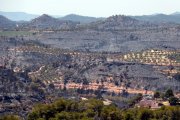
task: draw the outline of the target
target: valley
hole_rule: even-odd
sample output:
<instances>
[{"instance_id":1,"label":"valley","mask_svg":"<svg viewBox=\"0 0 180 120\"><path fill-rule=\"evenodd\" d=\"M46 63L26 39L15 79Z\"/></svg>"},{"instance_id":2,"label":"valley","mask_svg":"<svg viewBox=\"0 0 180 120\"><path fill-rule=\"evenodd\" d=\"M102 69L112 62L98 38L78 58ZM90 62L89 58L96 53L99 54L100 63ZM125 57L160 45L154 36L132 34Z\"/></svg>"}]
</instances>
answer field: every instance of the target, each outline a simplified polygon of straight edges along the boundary
<instances>
[{"instance_id":1,"label":"valley","mask_svg":"<svg viewBox=\"0 0 180 120\"><path fill-rule=\"evenodd\" d=\"M179 99L180 83L179 77L180 75L180 63L179 59L180 51L180 25L177 23L153 23L145 21L140 21L130 17L121 15L117 15L101 20L83 24L76 21L62 20L44 14L28 22L18 23L2 18L9 25L4 27L5 23L0 23L0 80L1 78L0 87L0 115L15 113L25 118L32 109L35 104L40 103L50 104L60 97L68 99L86 99L95 98L105 100L105 102L110 101L115 104L120 108L124 109L133 107L148 96L157 102L153 96L157 91L164 95L169 88L173 91L173 95ZM168 101L169 97L162 97L163 101ZM136 101L135 97L140 97L141 99Z\"/></svg>"}]
</instances>

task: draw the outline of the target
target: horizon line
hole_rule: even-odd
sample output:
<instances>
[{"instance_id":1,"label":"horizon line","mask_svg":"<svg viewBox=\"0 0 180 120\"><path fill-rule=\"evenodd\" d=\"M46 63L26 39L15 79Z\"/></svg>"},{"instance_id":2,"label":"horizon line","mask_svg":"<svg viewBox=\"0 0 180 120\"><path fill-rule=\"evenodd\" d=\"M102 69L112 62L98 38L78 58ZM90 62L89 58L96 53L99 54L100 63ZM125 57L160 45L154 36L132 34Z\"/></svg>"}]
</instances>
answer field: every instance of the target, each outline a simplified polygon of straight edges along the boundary
<instances>
[{"instance_id":1,"label":"horizon line","mask_svg":"<svg viewBox=\"0 0 180 120\"><path fill-rule=\"evenodd\" d=\"M178 13L180 14L180 12L176 11L169 14L164 13L160 13L146 14L139 14L135 15L125 14L119 14L121 13L117 14L113 14L109 16L92 16L86 15L75 13L68 13L64 15L59 15L61 14L57 15L57 14L43 13L39 14L33 13L22 11L6 11L0 10L0 12L9 13L23 13L33 15L40 16L44 14L46 14L50 16L54 16L52 17L56 16L60 17L64 17L68 15L75 15L87 17L91 17L100 18L105 17L105 18L116 15L120 15L131 16L141 16L156 15L162 14L165 15L172 15Z\"/></svg>"}]
</instances>

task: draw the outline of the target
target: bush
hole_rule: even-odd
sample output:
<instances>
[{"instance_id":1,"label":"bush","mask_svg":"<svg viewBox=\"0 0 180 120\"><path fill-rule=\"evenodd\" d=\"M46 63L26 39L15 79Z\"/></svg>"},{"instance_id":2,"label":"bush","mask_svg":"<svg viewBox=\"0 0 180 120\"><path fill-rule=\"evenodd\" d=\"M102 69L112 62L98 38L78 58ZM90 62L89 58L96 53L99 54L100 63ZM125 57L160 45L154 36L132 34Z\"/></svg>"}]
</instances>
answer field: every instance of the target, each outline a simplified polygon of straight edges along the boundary
<instances>
[{"instance_id":1,"label":"bush","mask_svg":"<svg viewBox=\"0 0 180 120\"><path fill-rule=\"evenodd\" d=\"M165 97L168 98L175 96L174 95L172 89L168 89L165 93Z\"/></svg>"}]
</instances>

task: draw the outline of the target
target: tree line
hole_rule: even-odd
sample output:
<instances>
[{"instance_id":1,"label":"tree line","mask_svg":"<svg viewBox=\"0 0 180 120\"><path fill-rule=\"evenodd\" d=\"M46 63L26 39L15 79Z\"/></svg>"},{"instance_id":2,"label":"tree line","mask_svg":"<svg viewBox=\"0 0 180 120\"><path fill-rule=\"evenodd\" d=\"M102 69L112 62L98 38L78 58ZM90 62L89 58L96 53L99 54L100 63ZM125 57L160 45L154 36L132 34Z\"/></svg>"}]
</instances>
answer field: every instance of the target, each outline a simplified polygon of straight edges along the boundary
<instances>
[{"instance_id":1,"label":"tree line","mask_svg":"<svg viewBox=\"0 0 180 120\"><path fill-rule=\"evenodd\" d=\"M31 112L28 115L26 119L29 120L179 120L180 116L180 106L171 106L167 107L163 106L162 108L155 110L151 110L147 108L137 108L121 109L116 106L116 105L112 104L107 106L103 104L103 101L95 99L90 99L85 101L79 100L66 100L62 98L50 104L39 104L35 105ZM1 120L20 120L21 118L17 116L8 115L10 116L5 116L1 118L0 119Z\"/></svg>"}]
</instances>

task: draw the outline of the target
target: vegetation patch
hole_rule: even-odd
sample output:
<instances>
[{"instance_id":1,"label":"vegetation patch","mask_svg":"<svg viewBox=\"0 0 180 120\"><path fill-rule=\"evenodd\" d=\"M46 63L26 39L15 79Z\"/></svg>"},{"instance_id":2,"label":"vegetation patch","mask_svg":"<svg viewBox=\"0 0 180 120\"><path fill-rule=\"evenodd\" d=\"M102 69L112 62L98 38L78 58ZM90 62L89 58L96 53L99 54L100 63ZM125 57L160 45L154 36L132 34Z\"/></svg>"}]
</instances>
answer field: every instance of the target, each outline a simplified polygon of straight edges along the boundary
<instances>
[{"instance_id":1,"label":"vegetation patch","mask_svg":"<svg viewBox=\"0 0 180 120\"><path fill-rule=\"evenodd\" d=\"M60 99L50 104L40 104L36 105L33 109L28 115L28 120L151 120L149 119L158 120L167 120L165 119L172 120L179 120L180 116L180 106L163 107L159 109L155 110L151 110L147 108L132 108L124 110L120 109L114 105L113 104L109 105L104 105L102 101L100 100L94 99L90 99L86 101L78 101L70 100ZM18 120L18 117L14 117L10 116L12 117L4 117L0 119L1 120L9 120L9 119L14 118L13 120ZM8 119L5 118L10 118Z\"/></svg>"},{"instance_id":2,"label":"vegetation patch","mask_svg":"<svg viewBox=\"0 0 180 120\"><path fill-rule=\"evenodd\" d=\"M19 36L28 36L32 35L32 32L26 31L0 31L0 36L6 36L10 37Z\"/></svg>"},{"instance_id":3,"label":"vegetation patch","mask_svg":"<svg viewBox=\"0 0 180 120\"><path fill-rule=\"evenodd\" d=\"M178 62L180 62L180 52L178 52L173 54L172 54L168 56L169 58Z\"/></svg>"}]
</instances>

